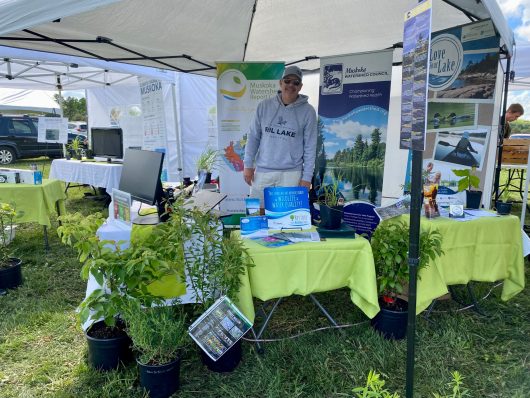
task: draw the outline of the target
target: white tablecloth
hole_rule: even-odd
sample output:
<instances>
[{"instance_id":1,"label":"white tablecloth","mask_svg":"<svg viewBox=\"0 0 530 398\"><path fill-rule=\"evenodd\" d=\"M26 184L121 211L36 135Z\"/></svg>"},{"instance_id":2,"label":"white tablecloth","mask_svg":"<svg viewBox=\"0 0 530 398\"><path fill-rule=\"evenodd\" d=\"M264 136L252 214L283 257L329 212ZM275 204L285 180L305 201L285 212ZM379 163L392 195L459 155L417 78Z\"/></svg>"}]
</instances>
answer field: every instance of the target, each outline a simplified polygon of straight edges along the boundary
<instances>
[{"instance_id":1,"label":"white tablecloth","mask_svg":"<svg viewBox=\"0 0 530 398\"><path fill-rule=\"evenodd\" d=\"M92 186L105 188L110 195L113 188L118 189L123 165L116 163L83 162L76 160L56 159L52 161L50 174L50 178L61 180L70 183L88 184Z\"/></svg>"}]
</instances>

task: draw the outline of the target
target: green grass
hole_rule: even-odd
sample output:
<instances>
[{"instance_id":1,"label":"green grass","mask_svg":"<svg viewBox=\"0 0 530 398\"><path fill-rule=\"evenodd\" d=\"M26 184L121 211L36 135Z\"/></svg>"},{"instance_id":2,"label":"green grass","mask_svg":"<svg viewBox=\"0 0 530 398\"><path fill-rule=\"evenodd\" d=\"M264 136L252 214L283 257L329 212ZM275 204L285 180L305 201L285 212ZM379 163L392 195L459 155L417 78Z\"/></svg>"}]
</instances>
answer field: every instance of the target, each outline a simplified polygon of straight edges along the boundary
<instances>
[{"instance_id":1,"label":"green grass","mask_svg":"<svg viewBox=\"0 0 530 398\"><path fill-rule=\"evenodd\" d=\"M50 249L47 254L43 247L42 228L35 224L19 225L14 245L23 261L24 285L0 298L0 394L2 398L29 397L144 397L140 388L135 364L129 364L116 371L103 373L92 370L86 364L87 349L84 337L76 323L75 309L84 296L85 284L79 277L80 266L73 251L59 242L55 232L56 219L49 232ZM356 324L342 331L327 330L306 334L298 338L265 343L265 355L258 355L251 343L243 342L243 363L231 374L217 374L210 372L201 364L197 348L192 344L184 354L181 372L181 388L177 397L352 397L352 387L363 385L370 368L379 371L387 382L385 387L404 396L406 343L384 340L372 330L365 316L351 302L346 289L336 291L318 294L318 298L340 323ZM433 392L442 391L450 380L450 371L458 370L465 378L464 383L474 397L494 397L521 398L530 396L530 291L529 287L507 303L500 300L501 287L496 287L486 300L481 303L488 316L484 317L470 311L458 311L459 306L453 301L440 301L429 321L419 316L417 330L415 397L431 397ZM282 338L328 325L327 322L307 298L296 296L285 300L272 320L265 338ZM102 209L101 204L83 198L83 192L90 192L90 188L73 188L68 191L67 211L81 211L87 214ZM484 297L493 284L476 283L478 294ZM49 160L37 160L48 175ZM16 164L22 167L30 161Z\"/></svg>"}]
</instances>

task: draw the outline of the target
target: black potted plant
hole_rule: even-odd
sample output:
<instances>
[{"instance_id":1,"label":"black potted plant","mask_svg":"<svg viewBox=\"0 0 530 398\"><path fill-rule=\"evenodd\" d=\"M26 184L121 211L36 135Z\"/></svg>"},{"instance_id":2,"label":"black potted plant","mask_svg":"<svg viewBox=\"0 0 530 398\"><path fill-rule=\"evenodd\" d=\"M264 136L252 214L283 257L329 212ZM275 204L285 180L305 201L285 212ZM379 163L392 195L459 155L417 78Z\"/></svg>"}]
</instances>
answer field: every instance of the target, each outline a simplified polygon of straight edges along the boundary
<instances>
[{"instance_id":1,"label":"black potted plant","mask_svg":"<svg viewBox=\"0 0 530 398\"><path fill-rule=\"evenodd\" d=\"M475 209L481 208L480 207L482 195L482 191L478 190L480 183L480 178L475 174L476 168L472 166L471 168L452 170L455 175L462 178L458 182L458 192L465 191L466 193L466 208Z\"/></svg>"},{"instance_id":2,"label":"black potted plant","mask_svg":"<svg viewBox=\"0 0 530 398\"><path fill-rule=\"evenodd\" d=\"M13 251L9 245L14 237L14 233L15 227L13 222L19 215L16 211L13 205L6 203L0 203L0 291L15 288L22 284L22 273L21 268L22 260L19 258L13 257Z\"/></svg>"},{"instance_id":3,"label":"black potted plant","mask_svg":"<svg viewBox=\"0 0 530 398\"><path fill-rule=\"evenodd\" d=\"M70 214L60 217L62 224L58 229L59 235L64 243L74 247L78 252L79 259L83 264L81 275L85 280L91 275L99 285L79 306L79 321L85 326L92 320L102 320L91 324L85 333L89 348L88 362L96 368L105 370L117 367L120 361L126 360L130 357L129 340L125 332L125 326L120 317L130 298L148 297L150 285L165 275L171 274L180 275L183 261L183 243L187 238L185 228L181 228L184 209L179 205L169 222L160 224L145 233L140 233L133 237L128 247L122 242L98 239L96 232L105 220L99 213L87 216L78 213Z\"/></svg>"},{"instance_id":4,"label":"black potted plant","mask_svg":"<svg viewBox=\"0 0 530 398\"><path fill-rule=\"evenodd\" d=\"M82 149L83 149L81 140L78 136L72 140L68 146L71 156L78 160L82 160Z\"/></svg>"},{"instance_id":5,"label":"black potted plant","mask_svg":"<svg viewBox=\"0 0 530 398\"><path fill-rule=\"evenodd\" d=\"M139 300L130 298L127 308L124 312L124 316L127 326L127 332L131 339L133 348L137 355L136 359L139 370L141 386L145 388L151 398L167 398L178 390L180 383L180 359L181 351L188 341L188 336L184 313L181 306L168 306L161 300Z\"/></svg>"},{"instance_id":6,"label":"black potted plant","mask_svg":"<svg viewBox=\"0 0 530 398\"><path fill-rule=\"evenodd\" d=\"M395 339L403 339L406 335L408 308L408 303L397 296L403 292L404 286L408 286L409 270L408 261L409 239L409 226L403 222L396 222L388 220L380 223L371 238L371 243L375 266L378 285L380 311L372 320L372 326L386 338ZM436 230L430 230L420 232L420 261L418 267L418 271L428 266L429 262L442 255L442 235Z\"/></svg>"},{"instance_id":7,"label":"black potted plant","mask_svg":"<svg viewBox=\"0 0 530 398\"><path fill-rule=\"evenodd\" d=\"M210 213L205 213L198 209L194 209L187 213L191 221L189 225L194 237L186 247L186 270L189 277L189 287L199 302L197 309L200 314L210 307L219 297L226 295L234 301L241 285L241 277L246 271L247 267L252 265L251 259L247 254L242 242L238 237L223 237L222 230L222 225L219 219ZM213 361L208 355L201 351L201 359L208 369L217 372L229 372L234 370L242 359L242 351L241 340L240 340L220 357L217 361Z\"/></svg>"},{"instance_id":8,"label":"black potted plant","mask_svg":"<svg viewBox=\"0 0 530 398\"><path fill-rule=\"evenodd\" d=\"M496 206L495 206L498 214L501 215L508 215L511 213L512 203L509 199L510 197L509 192L506 188L499 197L499 200L496 201Z\"/></svg>"},{"instance_id":9,"label":"black potted plant","mask_svg":"<svg viewBox=\"0 0 530 398\"><path fill-rule=\"evenodd\" d=\"M199 178L200 178L201 173L206 173L205 183L211 183L211 178L212 172L215 168L218 163L219 159L219 151L209 148L208 148L200 155L197 161L197 166Z\"/></svg>"},{"instance_id":10,"label":"black potted plant","mask_svg":"<svg viewBox=\"0 0 530 398\"><path fill-rule=\"evenodd\" d=\"M320 220L319 227L325 229L338 229L341 227L343 215L344 199L339 189L340 176L337 177L333 176L331 184L325 185L319 190L317 203L319 204Z\"/></svg>"}]
</instances>

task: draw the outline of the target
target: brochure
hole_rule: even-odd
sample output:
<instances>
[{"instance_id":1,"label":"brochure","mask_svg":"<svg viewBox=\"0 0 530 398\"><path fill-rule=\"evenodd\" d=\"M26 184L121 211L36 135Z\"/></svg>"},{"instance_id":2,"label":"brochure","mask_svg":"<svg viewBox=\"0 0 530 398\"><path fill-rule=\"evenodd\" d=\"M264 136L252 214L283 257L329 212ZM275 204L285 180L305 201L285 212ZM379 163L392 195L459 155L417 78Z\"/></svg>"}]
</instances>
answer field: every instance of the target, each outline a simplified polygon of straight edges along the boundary
<instances>
[{"instance_id":1,"label":"brochure","mask_svg":"<svg viewBox=\"0 0 530 398\"><path fill-rule=\"evenodd\" d=\"M266 237L268 234L268 222L266 216L252 216L248 217L242 217L240 220L240 229L242 238L255 238Z\"/></svg>"},{"instance_id":2,"label":"brochure","mask_svg":"<svg viewBox=\"0 0 530 398\"><path fill-rule=\"evenodd\" d=\"M283 232L277 233L271 236L286 239L294 243L301 242L320 242L320 237L318 232L315 231L311 232Z\"/></svg>"},{"instance_id":3,"label":"brochure","mask_svg":"<svg viewBox=\"0 0 530 398\"><path fill-rule=\"evenodd\" d=\"M246 333L252 326L252 324L228 297L224 296L219 299L189 327L188 332L191 337L199 346L212 360L216 361Z\"/></svg>"},{"instance_id":4,"label":"brochure","mask_svg":"<svg viewBox=\"0 0 530 398\"><path fill-rule=\"evenodd\" d=\"M280 247L288 245L295 243L285 238L278 237L274 235L270 235L265 237L252 239L252 240L261 245L266 247L273 248Z\"/></svg>"},{"instance_id":5,"label":"brochure","mask_svg":"<svg viewBox=\"0 0 530 398\"><path fill-rule=\"evenodd\" d=\"M260 214L260 202L259 198L245 198L246 211L246 215L253 216L259 216Z\"/></svg>"}]
</instances>

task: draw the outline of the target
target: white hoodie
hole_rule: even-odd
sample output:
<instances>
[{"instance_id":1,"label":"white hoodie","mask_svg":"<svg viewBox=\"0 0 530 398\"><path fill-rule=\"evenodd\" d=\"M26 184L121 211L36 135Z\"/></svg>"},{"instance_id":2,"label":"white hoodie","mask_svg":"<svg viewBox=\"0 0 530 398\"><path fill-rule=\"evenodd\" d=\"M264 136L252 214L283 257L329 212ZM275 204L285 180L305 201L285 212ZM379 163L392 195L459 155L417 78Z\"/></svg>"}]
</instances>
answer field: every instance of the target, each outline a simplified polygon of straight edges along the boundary
<instances>
[{"instance_id":1,"label":"white hoodie","mask_svg":"<svg viewBox=\"0 0 530 398\"><path fill-rule=\"evenodd\" d=\"M304 95L299 95L295 102L286 106L282 102L280 92L274 97L264 100L258 106L250 128L245 149L244 164L246 168L256 168L256 172L294 171L302 170L302 180L311 181L313 174L316 154L317 132L317 122L315 109L308 103L308 97Z\"/></svg>"}]
</instances>

